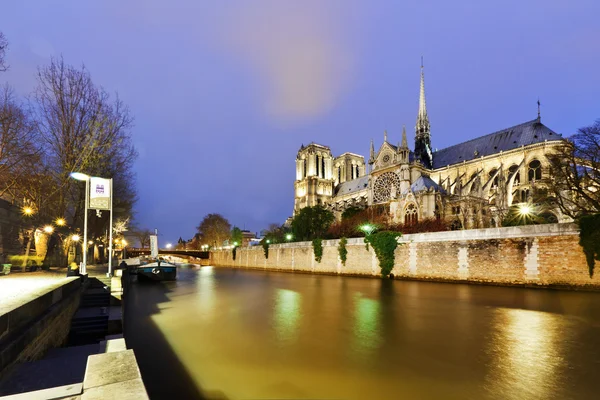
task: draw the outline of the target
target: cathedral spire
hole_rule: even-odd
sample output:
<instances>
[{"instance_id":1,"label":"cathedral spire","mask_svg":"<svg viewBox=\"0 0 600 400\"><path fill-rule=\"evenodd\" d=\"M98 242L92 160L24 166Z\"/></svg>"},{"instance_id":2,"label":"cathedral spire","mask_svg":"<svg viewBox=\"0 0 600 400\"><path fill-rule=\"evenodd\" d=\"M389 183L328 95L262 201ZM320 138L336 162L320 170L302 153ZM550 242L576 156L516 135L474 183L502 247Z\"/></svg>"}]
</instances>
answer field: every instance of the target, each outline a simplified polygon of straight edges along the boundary
<instances>
[{"instance_id":1,"label":"cathedral spire","mask_svg":"<svg viewBox=\"0 0 600 400\"><path fill-rule=\"evenodd\" d=\"M373 139L371 139L370 150L370 156L369 163L373 163L374 161L375 153Z\"/></svg>"},{"instance_id":2,"label":"cathedral spire","mask_svg":"<svg viewBox=\"0 0 600 400\"><path fill-rule=\"evenodd\" d=\"M419 100L419 107L415 130L416 133L415 138L415 158L421 162L426 168L432 168L433 164L433 155L431 149L430 126L426 106L425 94L424 75L423 59L421 59L420 95Z\"/></svg>"},{"instance_id":3,"label":"cathedral spire","mask_svg":"<svg viewBox=\"0 0 600 400\"><path fill-rule=\"evenodd\" d=\"M404 148L408 148L407 138L406 133L406 129L405 125L403 125L402 138L401 147Z\"/></svg>"},{"instance_id":4,"label":"cathedral spire","mask_svg":"<svg viewBox=\"0 0 600 400\"><path fill-rule=\"evenodd\" d=\"M419 108L417 121L417 125L421 124L424 125L429 125L429 122L427 113L425 93L424 74L423 57L421 57L421 70L420 89Z\"/></svg>"},{"instance_id":5,"label":"cathedral spire","mask_svg":"<svg viewBox=\"0 0 600 400\"><path fill-rule=\"evenodd\" d=\"M387 142L387 130L384 130L384 142Z\"/></svg>"}]
</instances>

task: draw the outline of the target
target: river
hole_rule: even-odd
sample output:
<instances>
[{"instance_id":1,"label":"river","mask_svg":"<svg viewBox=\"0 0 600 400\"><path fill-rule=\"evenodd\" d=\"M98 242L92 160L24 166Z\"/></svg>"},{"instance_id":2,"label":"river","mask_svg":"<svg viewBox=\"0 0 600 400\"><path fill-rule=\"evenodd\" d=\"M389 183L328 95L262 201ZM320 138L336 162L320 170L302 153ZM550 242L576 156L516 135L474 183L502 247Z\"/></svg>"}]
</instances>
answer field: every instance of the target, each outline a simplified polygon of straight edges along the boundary
<instances>
[{"instance_id":1,"label":"river","mask_svg":"<svg viewBox=\"0 0 600 400\"><path fill-rule=\"evenodd\" d=\"M269 398L372 399L600 399L600 293L560 291L488 286L421 282L240 270L224 268L203 267L199 269L179 268L177 281L154 284L134 283L126 301L125 333L128 347L134 349L146 387L152 399L200 399L204 398L257 399Z\"/></svg>"}]
</instances>

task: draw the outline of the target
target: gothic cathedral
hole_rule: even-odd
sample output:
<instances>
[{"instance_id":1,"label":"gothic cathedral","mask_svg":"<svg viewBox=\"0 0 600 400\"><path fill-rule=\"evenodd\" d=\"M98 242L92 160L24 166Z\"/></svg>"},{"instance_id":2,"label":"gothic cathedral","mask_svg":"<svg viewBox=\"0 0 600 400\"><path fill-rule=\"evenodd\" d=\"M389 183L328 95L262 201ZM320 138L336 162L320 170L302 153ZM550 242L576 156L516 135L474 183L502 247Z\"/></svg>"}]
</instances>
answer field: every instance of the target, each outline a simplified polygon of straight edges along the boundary
<instances>
[{"instance_id":1,"label":"gothic cathedral","mask_svg":"<svg viewBox=\"0 0 600 400\"><path fill-rule=\"evenodd\" d=\"M398 146L388 142L387 132L377 153L372 140L367 168L364 157L348 152L334 158L329 147L314 143L301 147L296 157L296 169L294 214L303 207L320 205L329 209L339 218L344 210L350 207L363 208L374 205L385 206L393 223L409 223L428 218L443 218L457 227L471 228L497 226L512 204L531 202L535 189L542 188L549 177L549 165L546 156L562 144L564 138L541 123L539 111L536 119L433 152L431 144L431 133L426 104L423 66L421 66L420 93L415 135L414 151L409 150L405 128ZM560 221L564 219L558 210L551 210L552 216Z\"/></svg>"}]
</instances>

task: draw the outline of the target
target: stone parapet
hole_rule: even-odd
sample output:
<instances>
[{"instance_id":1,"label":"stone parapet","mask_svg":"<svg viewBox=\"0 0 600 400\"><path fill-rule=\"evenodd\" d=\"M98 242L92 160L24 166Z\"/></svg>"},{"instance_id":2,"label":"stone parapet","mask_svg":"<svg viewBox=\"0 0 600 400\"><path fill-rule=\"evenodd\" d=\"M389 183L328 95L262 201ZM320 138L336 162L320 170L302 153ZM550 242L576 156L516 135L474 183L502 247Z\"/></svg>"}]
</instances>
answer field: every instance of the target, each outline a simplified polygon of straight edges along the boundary
<instances>
[{"instance_id":1,"label":"stone parapet","mask_svg":"<svg viewBox=\"0 0 600 400\"><path fill-rule=\"evenodd\" d=\"M429 280L554 287L600 289L599 273L590 279L586 259L579 243L579 232L576 224L548 224L538 225L427 233L405 235L400 238L392 273L400 278ZM323 256L320 263L315 261L311 242L300 242L271 245L269 249L269 258L265 258L262 247L238 248L235 261L231 250L226 250L211 252L211 265L244 268L298 272L369 276L379 276L378 261L371 246L367 249L362 238L349 238L346 245L348 251L346 265L341 265L338 255L339 240L323 240Z\"/></svg>"}]
</instances>

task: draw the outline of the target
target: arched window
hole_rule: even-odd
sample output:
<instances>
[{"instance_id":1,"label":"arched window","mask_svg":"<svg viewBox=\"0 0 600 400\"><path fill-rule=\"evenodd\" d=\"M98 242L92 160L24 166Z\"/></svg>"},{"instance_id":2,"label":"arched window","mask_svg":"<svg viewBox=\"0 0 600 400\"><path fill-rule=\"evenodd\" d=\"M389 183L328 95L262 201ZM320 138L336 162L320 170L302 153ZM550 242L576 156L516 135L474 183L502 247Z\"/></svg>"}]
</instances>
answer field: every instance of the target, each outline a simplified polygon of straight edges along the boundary
<instances>
[{"instance_id":1,"label":"arched window","mask_svg":"<svg viewBox=\"0 0 600 400\"><path fill-rule=\"evenodd\" d=\"M417 223L418 219L417 210L416 206L412 203L406 207L405 211L404 224L407 225L411 225Z\"/></svg>"},{"instance_id":2,"label":"arched window","mask_svg":"<svg viewBox=\"0 0 600 400\"><path fill-rule=\"evenodd\" d=\"M341 168L342 167L338 166L338 183L341 183Z\"/></svg>"},{"instance_id":3,"label":"arched window","mask_svg":"<svg viewBox=\"0 0 600 400\"><path fill-rule=\"evenodd\" d=\"M520 183L520 172L517 172L513 182L514 182L514 185L519 185ZM518 171L518 165L514 164L509 168L509 172L512 174L513 172Z\"/></svg>"},{"instance_id":4,"label":"arched window","mask_svg":"<svg viewBox=\"0 0 600 400\"><path fill-rule=\"evenodd\" d=\"M533 159L529 164L528 175L528 179L530 182L535 180L539 180L542 179L541 163L539 160Z\"/></svg>"},{"instance_id":5,"label":"arched window","mask_svg":"<svg viewBox=\"0 0 600 400\"><path fill-rule=\"evenodd\" d=\"M491 188L497 188L498 184L498 175L496 175L491 185ZM496 168L495 168L491 170L488 175L489 177L490 178L496 174L497 170Z\"/></svg>"},{"instance_id":6,"label":"arched window","mask_svg":"<svg viewBox=\"0 0 600 400\"><path fill-rule=\"evenodd\" d=\"M529 193L529 189L523 189L521 192L521 202L526 202L528 201Z\"/></svg>"},{"instance_id":7,"label":"arched window","mask_svg":"<svg viewBox=\"0 0 600 400\"><path fill-rule=\"evenodd\" d=\"M303 159L303 176L305 179L307 172L307 159L305 159L307 158Z\"/></svg>"}]
</instances>

